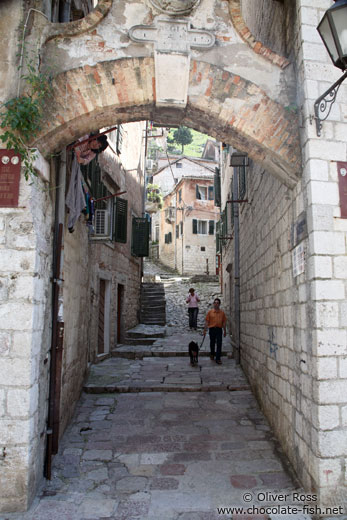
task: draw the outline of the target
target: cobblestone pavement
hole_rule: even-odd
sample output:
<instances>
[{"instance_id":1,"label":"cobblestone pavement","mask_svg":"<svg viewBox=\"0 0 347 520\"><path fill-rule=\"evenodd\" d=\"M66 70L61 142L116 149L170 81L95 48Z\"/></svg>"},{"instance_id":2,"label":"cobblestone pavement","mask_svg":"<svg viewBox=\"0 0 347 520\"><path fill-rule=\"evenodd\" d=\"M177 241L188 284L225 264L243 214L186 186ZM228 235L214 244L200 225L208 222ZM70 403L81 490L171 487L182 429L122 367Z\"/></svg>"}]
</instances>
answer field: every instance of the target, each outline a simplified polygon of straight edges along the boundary
<instances>
[{"instance_id":1,"label":"cobblestone pavement","mask_svg":"<svg viewBox=\"0 0 347 520\"><path fill-rule=\"evenodd\" d=\"M290 476L290 467L257 404L244 375L230 355L230 343L224 342L223 366L218 366L205 355L200 357L198 367L190 367L188 358L182 356L186 351L188 338L195 337L201 340L201 331L191 332L187 328L184 299L189 284L187 280L167 281L166 289L170 335L156 340L157 346L140 346L143 359L129 359L122 357L113 357L93 366L72 420L61 441L58 455L53 458L53 479L45 482L29 511L21 514L7 514L0 516L1 520L226 520L243 518L238 514L218 511L220 507L260 507L276 505L276 501L265 502L263 492L290 494L296 488ZM215 284L195 285L207 305L218 292ZM260 516L248 515L244 519L265 519L269 517L261 511ZM141 327L142 332L161 334L160 328L154 328L150 331ZM122 345L122 356L135 347ZM146 265L146 269L157 270L156 266ZM310 518L299 514L301 520ZM119 356L120 352L115 349L114 355Z\"/></svg>"}]
</instances>

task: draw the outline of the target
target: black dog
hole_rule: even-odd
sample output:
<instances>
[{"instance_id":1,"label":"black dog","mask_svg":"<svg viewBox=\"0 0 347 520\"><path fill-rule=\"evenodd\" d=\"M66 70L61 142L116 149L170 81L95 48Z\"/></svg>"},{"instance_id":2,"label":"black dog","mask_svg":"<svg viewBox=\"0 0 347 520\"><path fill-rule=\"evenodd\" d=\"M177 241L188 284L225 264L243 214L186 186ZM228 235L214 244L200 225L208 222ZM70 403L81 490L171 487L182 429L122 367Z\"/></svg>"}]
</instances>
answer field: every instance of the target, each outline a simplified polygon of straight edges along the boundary
<instances>
[{"instance_id":1,"label":"black dog","mask_svg":"<svg viewBox=\"0 0 347 520\"><path fill-rule=\"evenodd\" d=\"M197 343L193 341L192 340L189 344L189 349L190 363L193 367L194 366L198 364L198 357L199 347Z\"/></svg>"}]
</instances>

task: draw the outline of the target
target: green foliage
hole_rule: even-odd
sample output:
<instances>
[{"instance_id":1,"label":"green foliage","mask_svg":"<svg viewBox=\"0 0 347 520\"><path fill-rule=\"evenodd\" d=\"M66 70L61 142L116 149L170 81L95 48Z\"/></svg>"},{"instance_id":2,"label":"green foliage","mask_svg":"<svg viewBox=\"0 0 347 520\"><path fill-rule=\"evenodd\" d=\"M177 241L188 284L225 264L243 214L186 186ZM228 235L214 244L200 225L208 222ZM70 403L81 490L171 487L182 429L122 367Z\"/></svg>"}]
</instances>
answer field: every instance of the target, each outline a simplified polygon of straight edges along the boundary
<instances>
[{"instance_id":1,"label":"green foliage","mask_svg":"<svg viewBox=\"0 0 347 520\"><path fill-rule=\"evenodd\" d=\"M27 73L20 76L24 80L27 86L27 90L25 94L12 98L0 107L4 109L0 114L0 128L5 129L4 133L0 137L1 141L6 144L7 149L14 149L17 154L20 154L24 168L25 179L28 180L29 176L36 175L33 165L36 157L35 150L26 145L37 136L42 127L42 122L44 114L44 107L47 100L52 94L51 78L49 74L37 71L34 65L34 61L30 60L27 64Z\"/></svg>"},{"instance_id":2,"label":"green foliage","mask_svg":"<svg viewBox=\"0 0 347 520\"><path fill-rule=\"evenodd\" d=\"M153 184L148 184L147 187L147 200L150 202L156 203L158 204L158 208L161 209L163 205L163 198L159 185Z\"/></svg>"},{"instance_id":3,"label":"green foliage","mask_svg":"<svg viewBox=\"0 0 347 520\"><path fill-rule=\"evenodd\" d=\"M190 129L186 127L182 126L175 131L173 135L174 141L182 146L182 155L184 152L184 146L189 144L192 143L193 139L192 133Z\"/></svg>"},{"instance_id":4,"label":"green foliage","mask_svg":"<svg viewBox=\"0 0 347 520\"><path fill-rule=\"evenodd\" d=\"M193 138L192 142L184 147L184 152L186 156L193 157L201 157L205 144L209 136L201 133L193 129L190 129ZM174 140L173 135L175 130L171 129L168 136L167 140L168 146L168 153L180 155L180 150L177 150L177 145Z\"/></svg>"}]
</instances>

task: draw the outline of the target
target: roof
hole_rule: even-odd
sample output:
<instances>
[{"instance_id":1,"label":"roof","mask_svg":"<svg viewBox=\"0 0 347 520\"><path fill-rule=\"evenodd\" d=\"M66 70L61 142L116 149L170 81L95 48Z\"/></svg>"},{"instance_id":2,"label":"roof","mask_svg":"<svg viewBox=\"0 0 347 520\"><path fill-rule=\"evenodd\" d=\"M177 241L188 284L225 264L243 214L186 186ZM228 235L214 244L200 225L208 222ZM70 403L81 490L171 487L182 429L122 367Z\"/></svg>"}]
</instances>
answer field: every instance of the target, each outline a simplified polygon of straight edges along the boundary
<instances>
[{"instance_id":1,"label":"roof","mask_svg":"<svg viewBox=\"0 0 347 520\"><path fill-rule=\"evenodd\" d=\"M205 162L209 162L211 165L216 165L217 167L217 163L218 162L204 159L195 159L185 156L180 156L180 157L169 163L169 162L165 165L160 168L157 172L153 173L153 177L154 176L161 172L165 169L170 167L170 165L172 165L183 160L187 160L202 167L209 171L214 173L214 169L213 167L205 166L207 165L201 163Z\"/></svg>"}]
</instances>

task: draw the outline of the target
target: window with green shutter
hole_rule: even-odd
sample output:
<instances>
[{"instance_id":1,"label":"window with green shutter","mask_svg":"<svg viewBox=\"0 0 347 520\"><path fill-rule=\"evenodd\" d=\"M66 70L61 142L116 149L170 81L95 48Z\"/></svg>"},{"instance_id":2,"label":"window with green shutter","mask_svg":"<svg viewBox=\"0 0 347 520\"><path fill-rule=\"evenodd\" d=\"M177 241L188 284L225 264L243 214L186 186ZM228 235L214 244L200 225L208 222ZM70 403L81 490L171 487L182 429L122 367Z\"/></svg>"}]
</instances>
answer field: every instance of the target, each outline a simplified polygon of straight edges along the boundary
<instances>
[{"instance_id":1,"label":"window with green shutter","mask_svg":"<svg viewBox=\"0 0 347 520\"><path fill-rule=\"evenodd\" d=\"M197 234L197 221L198 220L194 219L192 221L192 232L193 234Z\"/></svg>"},{"instance_id":2,"label":"window with green shutter","mask_svg":"<svg viewBox=\"0 0 347 520\"><path fill-rule=\"evenodd\" d=\"M133 256L140 257L145 257L149 256L149 243L150 223L147 218L142 218L132 217L132 231L131 252Z\"/></svg>"},{"instance_id":3,"label":"window with green shutter","mask_svg":"<svg viewBox=\"0 0 347 520\"><path fill-rule=\"evenodd\" d=\"M114 204L113 221L113 240L117 242L126 243L127 241L127 219L128 201L119 197L117 197Z\"/></svg>"},{"instance_id":4,"label":"window with green shutter","mask_svg":"<svg viewBox=\"0 0 347 520\"><path fill-rule=\"evenodd\" d=\"M214 220L209 220L209 235L214 235L214 230L215 224Z\"/></svg>"},{"instance_id":5,"label":"window with green shutter","mask_svg":"<svg viewBox=\"0 0 347 520\"><path fill-rule=\"evenodd\" d=\"M209 186L208 189L208 200L214 200L214 188L213 186Z\"/></svg>"}]
</instances>

